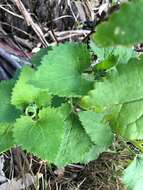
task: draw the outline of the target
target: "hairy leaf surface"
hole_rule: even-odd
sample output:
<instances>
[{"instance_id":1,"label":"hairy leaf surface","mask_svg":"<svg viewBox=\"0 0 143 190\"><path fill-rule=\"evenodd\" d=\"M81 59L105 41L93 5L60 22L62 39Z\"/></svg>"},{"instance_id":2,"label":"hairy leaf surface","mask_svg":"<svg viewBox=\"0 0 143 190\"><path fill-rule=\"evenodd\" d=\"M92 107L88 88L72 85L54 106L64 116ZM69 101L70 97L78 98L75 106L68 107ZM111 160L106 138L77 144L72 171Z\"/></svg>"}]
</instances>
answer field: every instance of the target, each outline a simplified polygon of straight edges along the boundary
<instances>
[{"instance_id":1,"label":"hairy leaf surface","mask_svg":"<svg viewBox=\"0 0 143 190\"><path fill-rule=\"evenodd\" d=\"M41 159L46 160L53 163L60 147L61 142L63 138L64 132L64 120L62 116L54 109L50 108L43 108L39 113L39 117L37 121L31 120L33 119L27 116L23 116L16 121L14 130L14 137L16 144L20 145L25 149L30 152L40 157Z\"/></svg>"},{"instance_id":2,"label":"hairy leaf surface","mask_svg":"<svg viewBox=\"0 0 143 190\"><path fill-rule=\"evenodd\" d=\"M87 45L75 43L68 43L66 44L62 44L53 48L53 50L49 51L48 55L45 56L42 61L42 65L40 66L39 67L35 77L31 83L35 86L43 89L47 89L55 95L62 96L72 97L73 96L81 96L87 93L92 87L92 81L88 80L84 77L83 73L90 65L90 54L86 46Z\"/></svg>"},{"instance_id":3,"label":"hairy leaf surface","mask_svg":"<svg viewBox=\"0 0 143 190\"><path fill-rule=\"evenodd\" d=\"M88 96L83 97L81 101L81 105L89 109L100 110L110 110L111 112L109 117L110 122L115 131L121 135L131 140L139 139L143 139L143 131L142 127L143 123L143 87L142 89L143 83L143 63L142 65L143 60L139 60L133 59L128 64L122 65L118 65L116 71L117 72L113 71L107 78L102 81L95 83L95 89L90 92ZM113 111L113 107L114 109L114 114Z\"/></svg>"},{"instance_id":4,"label":"hairy leaf surface","mask_svg":"<svg viewBox=\"0 0 143 190\"><path fill-rule=\"evenodd\" d=\"M19 108L24 108L28 105L34 103L36 103L38 107L42 106L46 106L50 104L51 98L51 97L47 91L36 88L29 84L26 83L31 79L31 78L34 74L35 71L31 68L27 66L25 66L21 72L19 79L13 89L12 98L11 100L12 104Z\"/></svg>"},{"instance_id":5,"label":"hairy leaf surface","mask_svg":"<svg viewBox=\"0 0 143 190\"><path fill-rule=\"evenodd\" d=\"M87 163L87 162L97 158L98 157L100 153L104 151L103 148L99 147L93 143L85 131L78 118L77 115L73 114L72 111L71 107L69 104L65 103L66 104L62 104L62 106L56 109L62 114L65 122L65 127L64 136L59 150L56 158L54 161L55 164L59 166L64 166L71 163L76 163L78 162L83 163Z\"/></svg>"},{"instance_id":6,"label":"hairy leaf surface","mask_svg":"<svg viewBox=\"0 0 143 190\"><path fill-rule=\"evenodd\" d=\"M109 125L108 122L106 122L104 118L105 116L106 115L102 113L98 113L90 111L83 111L85 112L80 112L79 115L81 121L87 134L88 134L92 141L94 143L100 147L103 147L103 149L107 149L112 143L113 139L113 134Z\"/></svg>"},{"instance_id":7,"label":"hairy leaf surface","mask_svg":"<svg viewBox=\"0 0 143 190\"><path fill-rule=\"evenodd\" d=\"M108 21L103 23L97 27L97 30L95 34L93 34L93 40L100 45L106 47L104 46L124 45L133 45L139 43L143 41L143 30L141 26L143 25L143 18L142 20L143 11L142 6L143 8L143 0L139 0L137 1L133 0L133 1L126 3L122 4L119 11L116 11L116 12L112 14Z\"/></svg>"},{"instance_id":8,"label":"hairy leaf surface","mask_svg":"<svg viewBox=\"0 0 143 190\"><path fill-rule=\"evenodd\" d=\"M78 163L78 162L82 163L86 163L91 160L96 159L102 151L101 152L101 148L95 146L91 141L89 137L84 130L79 121L76 117L72 118L67 118L66 121L66 128L65 133L62 144L61 145L60 150L55 161L56 164L60 166L63 166L72 163Z\"/></svg>"}]
</instances>

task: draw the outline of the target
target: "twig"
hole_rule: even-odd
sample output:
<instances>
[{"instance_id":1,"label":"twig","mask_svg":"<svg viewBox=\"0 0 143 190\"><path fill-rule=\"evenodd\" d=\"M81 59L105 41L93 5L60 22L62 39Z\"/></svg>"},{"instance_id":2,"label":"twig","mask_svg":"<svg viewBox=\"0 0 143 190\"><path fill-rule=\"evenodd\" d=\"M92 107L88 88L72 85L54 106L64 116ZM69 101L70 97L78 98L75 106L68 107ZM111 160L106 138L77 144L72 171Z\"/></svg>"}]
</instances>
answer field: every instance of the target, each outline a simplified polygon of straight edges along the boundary
<instances>
[{"instance_id":1,"label":"twig","mask_svg":"<svg viewBox=\"0 0 143 190\"><path fill-rule=\"evenodd\" d=\"M43 33L41 29L38 24L34 23L34 22L31 16L28 12L25 7L21 1L22 0L11 0L18 8L19 10L22 14L25 19L26 22L28 26L31 26L37 35L44 46L47 47L49 45L45 38Z\"/></svg>"},{"instance_id":2,"label":"twig","mask_svg":"<svg viewBox=\"0 0 143 190\"><path fill-rule=\"evenodd\" d=\"M15 13L14 13L11 11L5 8L1 5L0 4L0 9L2 9L12 15L19 18L24 20L24 17L21 16Z\"/></svg>"},{"instance_id":3,"label":"twig","mask_svg":"<svg viewBox=\"0 0 143 190\"><path fill-rule=\"evenodd\" d=\"M67 30L69 31L56 32L54 33L58 36L61 36L66 35L75 34L86 35L90 33L92 31L88 30Z\"/></svg>"},{"instance_id":4,"label":"twig","mask_svg":"<svg viewBox=\"0 0 143 190\"><path fill-rule=\"evenodd\" d=\"M71 38L77 36L85 38L85 37L89 35L91 31L89 30L72 30L70 31L56 32L55 33L56 36L58 41L60 41Z\"/></svg>"},{"instance_id":5,"label":"twig","mask_svg":"<svg viewBox=\"0 0 143 190\"><path fill-rule=\"evenodd\" d=\"M29 34L23 30L22 30L19 28L5 22L1 22L0 20L0 24L5 26L9 26L13 29L16 30L21 33L27 36L31 39L35 40L35 37L30 34Z\"/></svg>"}]
</instances>

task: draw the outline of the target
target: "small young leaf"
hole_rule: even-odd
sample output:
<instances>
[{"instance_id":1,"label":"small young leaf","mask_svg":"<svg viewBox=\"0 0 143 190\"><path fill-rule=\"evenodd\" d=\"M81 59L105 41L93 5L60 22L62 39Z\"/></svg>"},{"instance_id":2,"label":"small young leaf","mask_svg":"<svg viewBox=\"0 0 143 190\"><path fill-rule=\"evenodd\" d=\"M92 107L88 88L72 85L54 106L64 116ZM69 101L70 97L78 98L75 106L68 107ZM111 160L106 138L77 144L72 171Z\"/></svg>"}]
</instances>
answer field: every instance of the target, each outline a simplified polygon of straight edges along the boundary
<instances>
[{"instance_id":1,"label":"small young leaf","mask_svg":"<svg viewBox=\"0 0 143 190\"><path fill-rule=\"evenodd\" d=\"M84 77L83 73L90 65L90 54L86 46L87 45L75 43L67 43L65 44L60 44L59 46L53 47L53 51L49 51L48 55L43 58L42 60L42 64L39 68L34 79L31 82L34 86L40 88L44 89L48 89L52 94L60 96L75 97L81 96L85 94L91 89L92 89L93 82L89 80L88 80Z\"/></svg>"},{"instance_id":2,"label":"small young leaf","mask_svg":"<svg viewBox=\"0 0 143 190\"><path fill-rule=\"evenodd\" d=\"M127 186L128 190L142 190L143 186L143 154L139 154L141 155L137 155L136 157L131 163L125 170L123 176L123 183Z\"/></svg>"},{"instance_id":3,"label":"small young leaf","mask_svg":"<svg viewBox=\"0 0 143 190\"><path fill-rule=\"evenodd\" d=\"M1 153L7 150L13 146L14 144L13 137L13 133L12 128L13 130L13 125L8 123L0 123L0 153Z\"/></svg>"},{"instance_id":4,"label":"small young leaf","mask_svg":"<svg viewBox=\"0 0 143 190\"><path fill-rule=\"evenodd\" d=\"M93 34L93 40L98 44L105 47L107 46L122 45L127 45L125 46L133 45L138 43L143 42L143 30L141 26L143 25L143 18L142 20L143 11L142 6L143 8L143 0L139 0L137 1L133 0L133 1L126 3L122 4L119 11L116 12L112 14L108 21L105 22L98 26L95 34Z\"/></svg>"},{"instance_id":5,"label":"small young leaf","mask_svg":"<svg viewBox=\"0 0 143 190\"><path fill-rule=\"evenodd\" d=\"M61 142L63 138L64 132L64 120L62 116L54 109L50 108L43 108L39 113L39 117L37 121L33 120L28 116L23 116L16 121L13 131L14 131L14 138L15 142L17 145L21 145L23 149L25 149L30 152L40 157L41 159L46 160L53 163L60 147Z\"/></svg>"}]
</instances>

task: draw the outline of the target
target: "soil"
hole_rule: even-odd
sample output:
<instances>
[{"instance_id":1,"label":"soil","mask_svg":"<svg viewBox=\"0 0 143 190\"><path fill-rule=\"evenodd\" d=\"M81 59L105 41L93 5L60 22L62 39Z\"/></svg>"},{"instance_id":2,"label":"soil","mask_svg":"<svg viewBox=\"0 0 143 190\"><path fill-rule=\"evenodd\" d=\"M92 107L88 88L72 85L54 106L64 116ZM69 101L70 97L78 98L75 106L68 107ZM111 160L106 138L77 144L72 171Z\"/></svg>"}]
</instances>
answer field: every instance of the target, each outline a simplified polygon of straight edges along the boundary
<instances>
[{"instance_id":1,"label":"soil","mask_svg":"<svg viewBox=\"0 0 143 190\"><path fill-rule=\"evenodd\" d=\"M60 42L69 41L80 41L87 40L94 27L101 21L107 19L110 12L117 10L119 5L103 10L99 15L99 10L106 1L98 0L93 1L59 0L21 0L26 9L27 12L31 17L34 23L36 23L43 33L42 37L47 42L43 42L39 37L33 27L29 25L21 11L17 7L14 0L0 0L0 47L4 48L8 51L17 55L21 55L29 57L39 48L47 46L47 44L54 45ZM15 148L3 154L5 159L4 172L8 179L19 178L27 171L30 165L30 170L33 175L39 172L43 174L43 177L38 187L33 186L27 189L52 190L125 190L121 183L120 178L123 167L125 167L129 157L127 152L123 150L121 145L121 149L116 153L103 153L97 161L93 161L86 165L74 164L61 169L57 168L54 166L49 167L48 164L43 161L39 160L32 155L28 155L20 149Z\"/></svg>"}]
</instances>

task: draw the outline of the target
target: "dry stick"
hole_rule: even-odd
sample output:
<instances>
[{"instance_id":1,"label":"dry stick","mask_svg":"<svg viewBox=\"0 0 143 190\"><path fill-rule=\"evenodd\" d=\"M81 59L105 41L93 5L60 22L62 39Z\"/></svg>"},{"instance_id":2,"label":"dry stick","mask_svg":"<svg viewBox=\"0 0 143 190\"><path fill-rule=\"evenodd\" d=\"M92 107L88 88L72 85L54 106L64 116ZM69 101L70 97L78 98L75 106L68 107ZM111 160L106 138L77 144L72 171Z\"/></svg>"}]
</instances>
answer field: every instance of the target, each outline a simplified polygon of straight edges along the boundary
<instances>
[{"instance_id":1,"label":"dry stick","mask_svg":"<svg viewBox=\"0 0 143 190\"><path fill-rule=\"evenodd\" d=\"M49 45L45 38L43 33L41 29L38 24L34 23L34 22L31 16L28 12L25 7L21 1L22 0L11 0L18 8L19 10L22 14L25 19L26 22L28 26L31 26L37 35L44 46L47 47Z\"/></svg>"},{"instance_id":2,"label":"dry stick","mask_svg":"<svg viewBox=\"0 0 143 190\"><path fill-rule=\"evenodd\" d=\"M5 22L1 22L0 20L0 25L10 26L11 28L16 30L21 33L27 36L30 36L28 37L35 40L36 38L33 36L29 34L23 30L19 28ZM0 32L2 30L0 27ZM7 35L7 34L6 33L6 35Z\"/></svg>"},{"instance_id":3,"label":"dry stick","mask_svg":"<svg viewBox=\"0 0 143 190\"><path fill-rule=\"evenodd\" d=\"M1 5L0 4L0 9L2 9L12 15L19 18L24 20L25 19L21 16L15 13L14 13L11 11L7 9Z\"/></svg>"}]
</instances>

